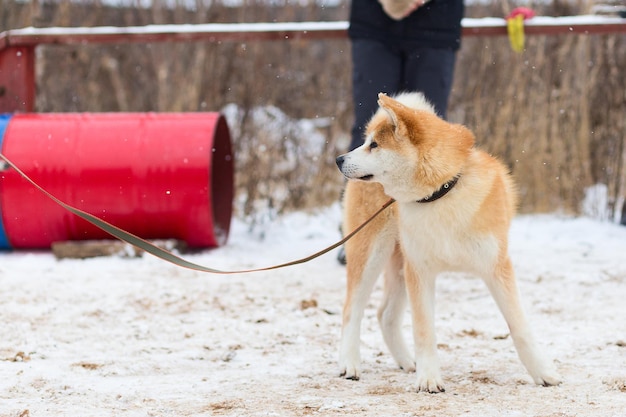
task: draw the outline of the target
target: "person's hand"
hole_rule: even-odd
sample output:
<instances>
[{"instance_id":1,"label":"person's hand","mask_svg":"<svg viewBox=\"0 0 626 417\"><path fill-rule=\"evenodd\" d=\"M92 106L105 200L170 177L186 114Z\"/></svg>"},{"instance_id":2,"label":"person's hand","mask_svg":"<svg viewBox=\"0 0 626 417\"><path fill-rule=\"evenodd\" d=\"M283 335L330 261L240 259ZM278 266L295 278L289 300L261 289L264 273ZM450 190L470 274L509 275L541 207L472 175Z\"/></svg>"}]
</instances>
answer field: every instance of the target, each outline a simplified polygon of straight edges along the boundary
<instances>
[{"instance_id":1,"label":"person's hand","mask_svg":"<svg viewBox=\"0 0 626 417\"><path fill-rule=\"evenodd\" d=\"M386 14L395 20L401 20L408 16L414 11L423 5L430 0L379 0Z\"/></svg>"}]
</instances>

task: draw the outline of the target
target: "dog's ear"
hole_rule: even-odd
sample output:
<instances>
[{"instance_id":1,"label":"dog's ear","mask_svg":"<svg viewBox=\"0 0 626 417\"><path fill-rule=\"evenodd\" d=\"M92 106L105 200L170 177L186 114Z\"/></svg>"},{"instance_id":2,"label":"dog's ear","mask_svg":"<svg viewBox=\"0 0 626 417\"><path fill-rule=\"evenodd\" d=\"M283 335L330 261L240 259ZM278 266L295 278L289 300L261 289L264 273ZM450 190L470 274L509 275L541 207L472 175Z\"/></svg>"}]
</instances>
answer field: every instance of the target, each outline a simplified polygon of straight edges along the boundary
<instances>
[{"instance_id":1,"label":"dog's ear","mask_svg":"<svg viewBox=\"0 0 626 417\"><path fill-rule=\"evenodd\" d=\"M409 130L404 120L407 120L404 116L406 112L411 112L411 109L383 93L378 93L378 104L387 114L390 120L393 125L396 136L403 137L407 137Z\"/></svg>"},{"instance_id":2,"label":"dog's ear","mask_svg":"<svg viewBox=\"0 0 626 417\"><path fill-rule=\"evenodd\" d=\"M450 124L450 127L458 143L462 144L462 148L469 149L474 146L475 141L475 137L471 130L464 126L459 124Z\"/></svg>"}]
</instances>

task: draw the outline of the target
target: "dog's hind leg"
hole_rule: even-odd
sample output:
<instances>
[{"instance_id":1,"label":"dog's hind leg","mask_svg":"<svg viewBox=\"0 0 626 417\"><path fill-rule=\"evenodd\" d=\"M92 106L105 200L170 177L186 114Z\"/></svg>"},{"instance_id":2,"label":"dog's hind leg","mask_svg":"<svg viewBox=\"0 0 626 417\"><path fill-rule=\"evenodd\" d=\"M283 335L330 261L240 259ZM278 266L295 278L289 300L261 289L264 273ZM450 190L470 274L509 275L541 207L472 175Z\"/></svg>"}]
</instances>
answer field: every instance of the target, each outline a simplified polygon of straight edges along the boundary
<instances>
[{"instance_id":1,"label":"dog's hind leg","mask_svg":"<svg viewBox=\"0 0 626 417\"><path fill-rule=\"evenodd\" d=\"M385 237L380 237L372 242L365 241L357 235L346 246L348 280L346 298L343 310L343 322L339 362L340 368L340 375L348 379L358 380L360 376L360 331L364 310L376 281L395 247L393 238ZM362 257L364 252L368 258Z\"/></svg>"},{"instance_id":2,"label":"dog's hind leg","mask_svg":"<svg viewBox=\"0 0 626 417\"><path fill-rule=\"evenodd\" d=\"M401 368L407 372L411 372L415 370L415 363L412 355L409 351L402 335L401 329L403 317L407 303L405 282L403 272L403 259L400 248L397 244L393 253L386 266L384 276L384 288L383 301L378 311L378 319L384 339L393 357Z\"/></svg>"},{"instance_id":3,"label":"dog's hind leg","mask_svg":"<svg viewBox=\"0 0 626 417\"><path fill-rule=\"evenodd\" d=\"M506 256L495 269L494 278L485 281L508 325L515 347L522 362L535 382L540 385L547 386L558 385L561 381L561 377L551 363L543 358L533 336L521 305L518 289L510 259Z\"/></svg>"}]
</instances>

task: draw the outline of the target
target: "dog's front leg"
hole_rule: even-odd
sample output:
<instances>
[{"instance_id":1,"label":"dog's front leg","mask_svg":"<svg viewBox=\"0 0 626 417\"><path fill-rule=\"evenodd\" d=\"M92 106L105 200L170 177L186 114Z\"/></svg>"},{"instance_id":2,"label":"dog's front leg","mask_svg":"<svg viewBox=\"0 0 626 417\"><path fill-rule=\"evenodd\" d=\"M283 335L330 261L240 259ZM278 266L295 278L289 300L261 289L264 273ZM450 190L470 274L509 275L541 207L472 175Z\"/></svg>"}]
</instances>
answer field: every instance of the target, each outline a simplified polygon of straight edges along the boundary
<instances>
[{"instance_id":1,"label":"dog's front leg","mask_svg":"<svg viewBox=\"0 0 626 417\"><path fill-rule=\"evenodd\" d=\"M360 331L363 314L374 285L383 268L384 264L394 246L390 245L391 249L385 248L381 251L369 250L370 255L365 262L358 262L356 254L359 250L363 251L363 246L358 246L356 238L346 246L347 264L347 289L343 312L343 321L339 361L340 375L347 379L358 380L360 376Z\"/></svg>"},{"instance_id":2,"label":"dog's front leg","mask_svg":"<svg viewBox=\"0 0 626 417\"><path fill-rule=\"evenodd\" d=\"M408 294L411 306L416 365L417 382L417 390L432 393L445 392L440 372L439 362L436 349L436 339L434 327L435 299L435 282L436 274L425 270L418 273L409 261L405 261L404 267Z\"/></svg>"}]
</instances>

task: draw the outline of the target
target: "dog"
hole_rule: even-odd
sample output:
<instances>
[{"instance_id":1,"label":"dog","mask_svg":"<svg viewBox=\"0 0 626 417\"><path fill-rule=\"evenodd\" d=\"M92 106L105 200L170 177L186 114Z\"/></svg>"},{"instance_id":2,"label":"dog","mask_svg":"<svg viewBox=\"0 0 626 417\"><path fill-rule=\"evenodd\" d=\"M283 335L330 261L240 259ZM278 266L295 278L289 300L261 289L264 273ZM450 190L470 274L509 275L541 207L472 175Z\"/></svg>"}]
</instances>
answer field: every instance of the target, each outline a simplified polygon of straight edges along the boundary
<instances>
[{"instance_id":1,"label":"dog","mask_svg":"<svg viewBox=\"0 0 626 417\"><path fill-rule=\"evenodd\" d=\"M338 168L348 180L344 192L343 230L349 232L359 226L392 197L396 202L346 243L347 288L343 316L339 365L342 377L355 380L360 379L360 326L366 304L379 275L384 272L383 300L377 315L384 340L397 364L405 371L416 371L416 390L434 393L445 391L437 355L434 326L435 278L443 271L467 272L482 277L506 321L520 359L535 382L544 386L558 385L561 379L551 362L544 359L534 339L521 305L514 273L508 253L508 231L517 206L517 191L509 172L500 161L474 146L475 136L464 126L440 119L421 93L403 93L393 98L382 93L378 95L379 108L366 126L364 144L352 151L336 158ZM407 292L410 302L415 355L410 354L401 333L402 316L405 310Z\"/></svg>"}]
</instances>

